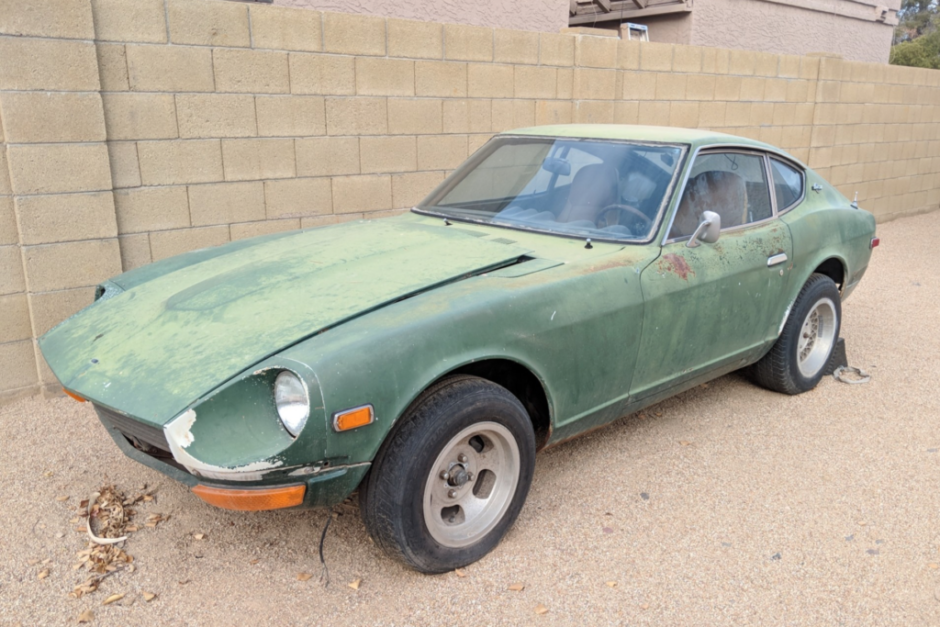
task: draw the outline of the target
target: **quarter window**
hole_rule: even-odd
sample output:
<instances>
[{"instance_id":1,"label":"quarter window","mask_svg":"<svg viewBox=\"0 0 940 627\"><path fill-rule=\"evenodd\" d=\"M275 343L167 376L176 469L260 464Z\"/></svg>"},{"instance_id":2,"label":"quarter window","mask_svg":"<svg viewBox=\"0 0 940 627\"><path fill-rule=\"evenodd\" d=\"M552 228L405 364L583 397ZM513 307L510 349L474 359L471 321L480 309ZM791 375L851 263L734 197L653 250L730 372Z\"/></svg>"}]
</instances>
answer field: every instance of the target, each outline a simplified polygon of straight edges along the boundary
<instances>
[{"instance_id":1,"label":"quarter window","mask_svg":"<svg viewBox=\"0 0 940 627\"><path fill-rule=\"evenodd\" d=\"M690 236L701 222L703 211L713 211L721 217L722 230L760 221L772 217L773 213L765 171L763 157L755 154L733 152L706 153L697 157L694 163L670 233L670 238L680 238Z\"/></svg>"},{"instance_id":2,"label":"quarter window","mask_svg":"<svg viewBox=\"0 0 940 627\"><path fill-rule=\"evenodd\" d=\"M776 159L771 159L774 187L778 211L781 212L785 210L795 203L801 196L803 192L803 178L800 171Z\"/></svg>"}]
</instances>

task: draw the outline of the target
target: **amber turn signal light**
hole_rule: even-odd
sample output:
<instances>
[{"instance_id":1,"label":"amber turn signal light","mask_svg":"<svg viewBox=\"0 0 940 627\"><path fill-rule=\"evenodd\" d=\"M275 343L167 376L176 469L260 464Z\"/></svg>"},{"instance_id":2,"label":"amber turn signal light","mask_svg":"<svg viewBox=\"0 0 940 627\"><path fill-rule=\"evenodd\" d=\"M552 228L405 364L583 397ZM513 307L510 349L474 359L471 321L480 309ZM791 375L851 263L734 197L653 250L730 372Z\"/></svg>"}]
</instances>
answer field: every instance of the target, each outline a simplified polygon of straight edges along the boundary
<instances>
[{"instance_id":1,"label":"amber turn signal light","mask_svg":"<svg viewBox=\"0 0 940 627\"><path fill-rule=\"evenodd\" d=\"M77 401L82 403L86 402L86 399L73 393L68 390L64 388L63 387L63 392L68 396Z\"/></svg>"},{"instance_id":2,"label":"amber turn signal light","mask_svg":"<svg viewBox=\"0 0 940 627\"><path fill-rule=\"evenodd\" d=\"M372 405L366 405L359 407L350 409L334 414L333 421L334 429L338 432L346 431L371 424L375 419Z\"/></svg>"},{"instance_id":3,"label":"amber turn signal light","mask_svg":"<svg viewBox=\"0 0 940 627\"><path fill-rule=\"evenodd\" d=\"M302 484L273 488L247 489L232 489L212 487L200 484L192 488L192 492L209 504L225 509L245 511L256 511L286 508L299 505L303 502L306 486Z\"/></svg>"}]
</instances>

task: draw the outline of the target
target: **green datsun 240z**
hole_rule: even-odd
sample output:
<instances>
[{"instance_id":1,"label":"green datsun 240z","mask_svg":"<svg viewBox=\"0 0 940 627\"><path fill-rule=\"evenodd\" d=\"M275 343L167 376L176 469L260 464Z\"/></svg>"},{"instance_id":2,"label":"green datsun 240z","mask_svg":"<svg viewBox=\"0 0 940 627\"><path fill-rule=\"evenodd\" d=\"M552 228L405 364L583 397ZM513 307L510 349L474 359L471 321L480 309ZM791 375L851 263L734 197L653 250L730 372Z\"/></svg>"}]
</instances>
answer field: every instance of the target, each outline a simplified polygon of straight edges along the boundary
<instances>
[{"instance_id":1,"label":"green datsun 240z","mask_svg":"<svg viewBox=\"0 0 940 627\"><path fill-rule=\"evenodd\" d=\"M792 395L817 386L839 336L842 300L858 285L877 242L874 219L792 156L764 143L707 131L627 126L571 125L521 129L494 137L407 215L264 236L188 253L124 273L98 286L96 302L47 333L39 342L46 360L69 394L92 402L104 426L127 455L187 484L197 496L216 506L247 510L333 505L358 490L362 515L373 538L389 553L423 572L441 572L476 561L493 548L517 518L532 482L536 451L600 426L716 377L744 367L756 383Z\"/></svg>"}]
</instances>

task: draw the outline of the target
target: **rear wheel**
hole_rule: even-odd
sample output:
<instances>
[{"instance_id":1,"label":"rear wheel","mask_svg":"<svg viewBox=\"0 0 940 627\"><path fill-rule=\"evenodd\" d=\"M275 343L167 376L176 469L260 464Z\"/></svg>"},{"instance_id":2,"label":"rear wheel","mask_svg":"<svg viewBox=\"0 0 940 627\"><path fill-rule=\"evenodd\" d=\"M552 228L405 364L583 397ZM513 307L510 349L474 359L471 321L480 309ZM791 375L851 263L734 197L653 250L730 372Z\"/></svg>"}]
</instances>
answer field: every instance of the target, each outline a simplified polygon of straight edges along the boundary
<instances>
[{"instance_id":1,"label":"rear wheel","mask_svg":"<svg viewBox=\"0 0 940 627\"><path fill-rule=\"evenodd\" d=\"M780 336L769 353L749 369L750 377L761 386L774 391L794 395L813 389L821 379L839 336L841 320L841 302L838 288L830 277L814 273L803 287L794 304Z\"/></svg>"},{"instance_id":2,"label":"rear wheel","mask_svg":"<svg viewBox=\"0 0 940 627\"><path fill-rule=\"evenodd\" d=\"M423 395L395 428L379 452L360 492L361 513L371 535L390 555L423 572L443 572L472 563L492 550L511 526L521 510L531 484L535 457L535 438L530 418L517 398L500 386L476 377L458 376L443 381Z\"/></svg>"}]
</instances>

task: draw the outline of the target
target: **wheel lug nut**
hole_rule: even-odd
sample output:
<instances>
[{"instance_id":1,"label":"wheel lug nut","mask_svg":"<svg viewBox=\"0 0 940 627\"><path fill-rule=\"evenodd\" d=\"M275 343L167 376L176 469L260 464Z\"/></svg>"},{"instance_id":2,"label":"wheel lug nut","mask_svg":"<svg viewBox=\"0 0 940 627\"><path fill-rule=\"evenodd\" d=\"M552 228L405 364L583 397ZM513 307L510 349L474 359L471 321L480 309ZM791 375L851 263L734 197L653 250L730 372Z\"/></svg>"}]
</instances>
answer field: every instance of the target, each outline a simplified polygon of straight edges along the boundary
<instances>
[{"instance_id":1,"label":"wheel lug nut","mask_svg":"<svg viewBox=\"0 0 940 627\"><path fill-rule=\"evenodd\" d=\"M457 495L457 491L454 489L450 489L448 492L448 497L451 498L455 498Z\"/></svg>"},{"instance_id":2,"label":"wheel lug nut","mask_svg":"<svg viewBox=\"0 0 940 627\"><path fill-rule=\"evenodd\" d=\"M440 479L445 480L445 481L449 479L450 475L448 471L442 471L439 475Z\"/></svg>"},{"instance_id":3,"label":"wheel lug nut","mask_svg":"<svg viewBox=\"0 0 940 627\"><path fill-rule=\"evenodd\" d=\"M461 463L466 463L468 459L466 455L464 454L460 454L458 457L458 461Z\"/></svg>"},{"instance_id":4,"label":"wheel lug nut","mask_svg":"<svg viewBox=\"0 0 940 627\"><path fill-rule=\"evenodd\" d=\"M473 473L471 472L469 472L468 475L468 481L473 481L474 477Z\"/></svg>"}]
</instances>

